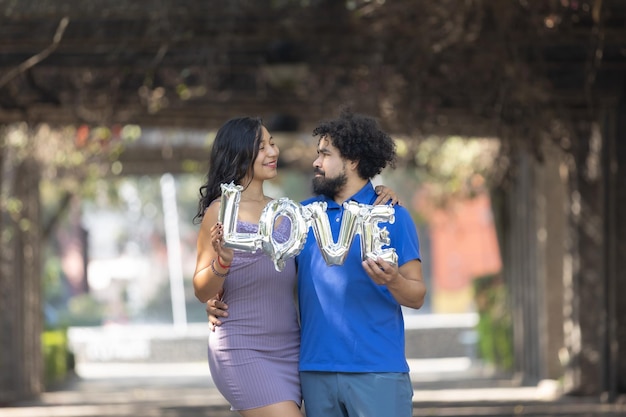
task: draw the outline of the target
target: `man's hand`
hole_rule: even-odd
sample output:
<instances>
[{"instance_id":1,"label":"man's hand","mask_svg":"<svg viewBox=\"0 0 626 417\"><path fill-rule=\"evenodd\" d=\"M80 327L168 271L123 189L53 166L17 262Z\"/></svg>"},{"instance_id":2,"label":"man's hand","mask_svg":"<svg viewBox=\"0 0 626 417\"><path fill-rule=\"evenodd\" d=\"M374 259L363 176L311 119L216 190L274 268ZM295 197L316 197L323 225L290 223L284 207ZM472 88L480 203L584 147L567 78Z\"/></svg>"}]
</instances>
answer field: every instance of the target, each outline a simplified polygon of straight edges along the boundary
<instances>
[{"instance_id":1,"label":"man's hand","mask_svg":"<svg viewBox=\"0 0 626 417\"><path fill-rule=\"evenodd\" d=\"M361 263L366 272L375 283L379 285L386 285L398 278L398 267L387 262L379 257L375 260L368 258Z\"/></svg>"},{"instance_id":2,"label":"man's hand","mask_svg":"<svg viewBox=\"0 0 626 417\"><path fill-rule=\"evenodd\" d=\"M407 262L400 267L393 265L378 257L376 260L369 258L362 262L362 266L370 278L378 285L385 285L395 299L403 306L419 309L423 304L426 293L426 288L423 281L421 265L421 261L416 259Z\"/></svg>"},{"instance_id":3,"label":"man's hand","mask_svg":"<svg viewBox=\"0 0 626 417\"><path fill-rule=\"evenodd\" d=\"M228 311L227 313L228 305L218 298L222 298L220 293L219 297L212 298L207 301L205 308L207 315L209 323L209 328L212 332L216 330L214 329L222 324L220 317L228 317Z\"/></svg>"}]
</instances>

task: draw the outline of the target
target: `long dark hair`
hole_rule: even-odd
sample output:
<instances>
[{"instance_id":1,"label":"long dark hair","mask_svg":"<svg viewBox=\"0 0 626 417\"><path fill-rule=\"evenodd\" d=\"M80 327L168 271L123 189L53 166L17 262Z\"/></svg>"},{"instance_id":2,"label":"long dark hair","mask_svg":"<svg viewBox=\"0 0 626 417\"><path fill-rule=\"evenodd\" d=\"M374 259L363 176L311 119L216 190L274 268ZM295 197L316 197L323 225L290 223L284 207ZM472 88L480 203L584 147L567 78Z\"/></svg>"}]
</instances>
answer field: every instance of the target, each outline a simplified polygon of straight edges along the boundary
<instances>
[{"instance_id":1,"label":"long dark hair","mask_svg":"<svg viewBox=\"0 0 626 417\"><path fill-rule=\"evenodd\" d=\"M199 192L200 196L198 212L194 218L194 223L200 223L207 207L221 195L220 183L233 183L246 187L249 184L240 184L247 174L253 175L252 165L258 154L260 142L262 138L262 119L255 117L241 117L229 120L219 129L215 138L210 155L208 171L205 184L200 187Z\"/></svg>"}]
</instances>

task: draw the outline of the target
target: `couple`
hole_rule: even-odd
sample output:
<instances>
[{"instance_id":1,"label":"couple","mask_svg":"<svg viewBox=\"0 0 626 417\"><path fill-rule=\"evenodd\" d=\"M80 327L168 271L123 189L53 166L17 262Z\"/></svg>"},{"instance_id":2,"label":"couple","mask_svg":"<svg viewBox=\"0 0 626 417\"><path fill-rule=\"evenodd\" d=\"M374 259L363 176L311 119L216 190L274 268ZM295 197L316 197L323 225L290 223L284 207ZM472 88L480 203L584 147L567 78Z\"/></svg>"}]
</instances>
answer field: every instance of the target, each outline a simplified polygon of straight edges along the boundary
<instances>
[{"instance_id":1,"label":"couple","mask_svg":"<svg viewBox=\"0 0 626 417\"><path fill-rule=\"evenodd\" d=\"M217 222L220 206L221 184L234 182L242 187L236 231L255 234L263 208L273 199L263 194L263 182L277 176L278 146L259 118L240 118L228 121L219 130L212 148L207 182L199 189L201 196L197 218L201 223L197 244L197 262L193 280L196 297L207 306L216 329L209 336L208 356L212 378L233 409L245 417L301 417L302 397L307 417L341 417L390 415L398 417L412 416L412 387L404 354L404 330L401 306L421 308L426 292L422 277L418 237L410 215L404 207L396 206L394 224L385 223L389 233L391 247L395 248L398 258L397 266L380 259L362 261L360 245L353 241L344 264L336 266L327 266L311 228L304 247L297 257L288 259L282 271L277 272L270 257L262 252L236 252L223 246L223 227ZM395 159L395 144L373 118L344 111L339 118L320 124L312 133L319 139L314 167L313 192L318 195L301 203L325 202L334 241L338 240L344 201L370 205L389 200L385 192L377 193L370 180ZM283 221L274 228L276 241L289 237L289 222ZM223 291L222 302L214 300L217 294ZM297 305L293 296L297 286Z\"/></svg>"}]
</instances>

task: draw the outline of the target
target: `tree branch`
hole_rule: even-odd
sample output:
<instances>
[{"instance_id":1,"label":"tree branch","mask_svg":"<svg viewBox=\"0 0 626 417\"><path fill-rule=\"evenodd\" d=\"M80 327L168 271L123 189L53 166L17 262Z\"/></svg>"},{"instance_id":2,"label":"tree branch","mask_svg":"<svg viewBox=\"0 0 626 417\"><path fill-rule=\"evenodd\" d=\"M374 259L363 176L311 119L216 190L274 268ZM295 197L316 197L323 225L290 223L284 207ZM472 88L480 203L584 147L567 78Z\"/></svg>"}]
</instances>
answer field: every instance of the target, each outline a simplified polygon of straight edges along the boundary
<instances>
[{"instance_id":1,"label":"tree branch","mask_svg":"<svg viewBox=\"0 0 626 417\"><path fill-rule=\"evenodd\" d=\"M0 88L4 87L6 84L19 75L23 73L45 59L54 52L57 48L69 23L69 19L67 16L62 18L57 28L55 35L54 35L52 44L39 53L31 57L3 76L0 80Z\"/></svg>"}]
</instances>

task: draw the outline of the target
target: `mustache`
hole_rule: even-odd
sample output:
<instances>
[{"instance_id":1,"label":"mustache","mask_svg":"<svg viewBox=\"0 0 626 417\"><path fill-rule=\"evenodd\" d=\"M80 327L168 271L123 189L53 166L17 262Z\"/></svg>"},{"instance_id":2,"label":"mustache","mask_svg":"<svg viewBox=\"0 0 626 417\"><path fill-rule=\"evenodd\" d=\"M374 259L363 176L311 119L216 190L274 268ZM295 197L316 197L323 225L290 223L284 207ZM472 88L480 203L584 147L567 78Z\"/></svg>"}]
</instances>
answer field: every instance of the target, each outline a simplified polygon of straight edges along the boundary
<instances>
[{"instance_id":1,"label":"mustache","mask_svg":"<svg viewBox=\"0 0 626 417\"><path fill-rule=\"evenodd\" d=\"M318 174L323 175L325 176L325 172L320 168L316 167L314 169L314 174Z\"/></svg>"}]
</instances>

